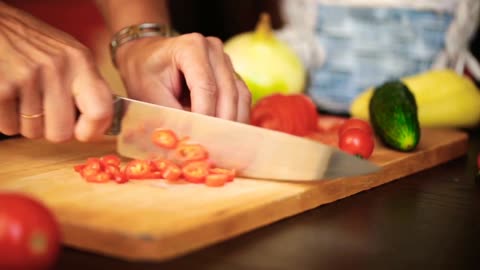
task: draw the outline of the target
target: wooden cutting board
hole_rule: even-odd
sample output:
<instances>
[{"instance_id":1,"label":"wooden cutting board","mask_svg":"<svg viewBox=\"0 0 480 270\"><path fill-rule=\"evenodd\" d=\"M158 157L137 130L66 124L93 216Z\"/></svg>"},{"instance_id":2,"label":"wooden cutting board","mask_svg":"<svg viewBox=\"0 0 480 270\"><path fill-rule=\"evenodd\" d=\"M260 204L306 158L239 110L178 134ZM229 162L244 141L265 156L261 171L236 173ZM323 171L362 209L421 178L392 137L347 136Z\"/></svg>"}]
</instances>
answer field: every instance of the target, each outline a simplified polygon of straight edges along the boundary
<instances>
[{"instance_id":1,"label":"wooden cutting board","mask_svg":"<svg viewBox=\"0 0 480 270\"><path fill-rule=\"evenodd\" d=\"M181 255L299 213L334 201L434 166L465 154L467 150L467 134L456 130L426 129L422 131L422 139L416 151L408 154L385 149L378 143L371 160L384 168L374 175L339 179L327 182L305 183L292 183L244 179L237 179L223 188L212 188L204 185L188 184L170 185L160 180L144 181L133 181L123 185L113 183L103 184L91 184L84 181L73 171L72 166L82 162L88 157L114 153L115 145L114 140L85 144L75 142L64 144L51 144L47 142L22 139L13 139L0 142L0 190L21 191L40 199L53 210L61 225L65 244L77 248L129 260L163 260Z\"/></svg>"}]
</instances>

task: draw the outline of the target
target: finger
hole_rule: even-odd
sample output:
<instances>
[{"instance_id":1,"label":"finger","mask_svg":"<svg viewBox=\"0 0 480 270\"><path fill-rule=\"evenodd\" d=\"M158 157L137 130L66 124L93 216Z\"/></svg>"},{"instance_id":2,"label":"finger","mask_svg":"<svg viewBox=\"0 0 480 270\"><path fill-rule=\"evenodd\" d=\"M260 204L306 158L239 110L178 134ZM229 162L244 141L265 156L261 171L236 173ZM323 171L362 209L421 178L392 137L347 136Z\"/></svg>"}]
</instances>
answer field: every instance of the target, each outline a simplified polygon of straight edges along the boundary
<instances>
[{"instance_id":1,"label":"finger","mask_svg":"<svg viewBox=\"0 0 480 270\"><path fill-rule=\"evenodd\" d=\"M98 71L93 64L86 64L74 79L72 85L72 92L76 104L81 114L77 122L74 133L76 138L80 141L91 141L101 137L105 132L111 123L113 114L112 101L112 92L106 83L101 77Z\"/></svg>"},{"instance_id":2,"label":"finger","mask_svg":"<svg viewBox=\"0 0 480 270\"><path fill-rule=\"evenodd\" d=\"M33 77L27 79L20 92L20 105L19 103L20 110L19 110L22 116L20 119L20 131L22 135L28 138L39 138L43 136L44 129L43 104L43 100L40 82L39 73L32 73Z\"/></svg>"},{"instance_id":3,"label":"finger","mask_svg":"<svg viewBox=\"0 0 480 270\"><path fill-rule=\"evenodd\" d=\"M236 83L238 91L238 105L237 120L238 122L247 123L247 125L250 121L250 116L252 100L252 96L250 91L245 83L241 78L241 77L237 75L236 78Z\"/></svg>"},{"instance_id":4,"label":"finger","mask_svg":"<svg viewBox=\"0 0 480 270\"><path fill-rule=\"evenodd\" d=\"M54 142L62 142L70 140L72 138L75 121L75 112L73 102L70 94L66 86L65 74L65 70L57 66L47 66L42 71L43 102L44 112L44 135L47 140Z\"/></svg>"},{"instance_id":5,"label":"finger","mask_svg":"<svg viewBox=\"0 0 480 270\"><path fill-rule=\"evenodd\" d=\"M218 94L216 108L216 116L229 120L237 120L238 91L235 82L233 66L231 64L229 57L224 53L223 44L220 39L213 37L208 37L207 40L209 43L209 58L217 84Z\"/></svg>"},{"instance_id":6,"label":"finger","mask_svg":"<svg viewBox=\"0 0 480 270\"><path fill-rule=\"evenodd\" d=\"M214 74L212 72L212 68L210 64L207 50L208 46L207 42L200 34L190 34L185 36L187 45L182 48L179 52L174 55L174 59L177 65L177 68L183 72L188 87L191 93L191 108L192 112L215 116L216 112L217 91L217 87Z\"/></svg>"},{"instance_id":7,"label":"finger","mask_svg":"<svg viewBox=\"0 0 480 270\"><path fill-rule=\"evenodd\" d=\"M19 130L19 118L17 104L16 100L17 98L17 94L14 87L8 84L0 84L0 132L6 135L13 135L18 134Z\"/></svg>"},{"instance_id":8,"label":"finger","mask_svg":"<svg viewBox=\"0 0 480 270\"><path fill-rule=\"evenodd\" d=\"M250 123L250 114L252 102L252 96L250 91L248 87L239 74L235 70L232 62L230 57L227 55L227 61L233 72L232 72L235 79L235 83L237 91L238 98L237 99L238 104L237 107L237 121L244 123Z\"/></svg>"}]
</instances>

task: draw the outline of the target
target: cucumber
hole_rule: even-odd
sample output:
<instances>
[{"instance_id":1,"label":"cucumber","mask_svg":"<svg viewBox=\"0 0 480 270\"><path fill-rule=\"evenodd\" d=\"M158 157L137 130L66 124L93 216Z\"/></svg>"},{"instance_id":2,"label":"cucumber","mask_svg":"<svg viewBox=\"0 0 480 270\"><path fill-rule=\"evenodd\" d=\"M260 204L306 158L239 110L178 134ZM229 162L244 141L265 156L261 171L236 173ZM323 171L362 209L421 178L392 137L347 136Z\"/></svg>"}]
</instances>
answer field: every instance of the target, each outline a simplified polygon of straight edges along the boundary
<instances>
[{"instance_id":1,"label":"cucumber","mask_svg":"<svg viewBox=\"0 0 480 270\"><path fill-rule=\"evenodd\" d=\"M369 115L372 126L375 132L384 144L396 150L407 152L414 150L419 143L421 132L417 111L417 104L414 96L407 86L401 81L395 80L386 82L375 89L369 104Z\"/></svg>"}]
</instances>

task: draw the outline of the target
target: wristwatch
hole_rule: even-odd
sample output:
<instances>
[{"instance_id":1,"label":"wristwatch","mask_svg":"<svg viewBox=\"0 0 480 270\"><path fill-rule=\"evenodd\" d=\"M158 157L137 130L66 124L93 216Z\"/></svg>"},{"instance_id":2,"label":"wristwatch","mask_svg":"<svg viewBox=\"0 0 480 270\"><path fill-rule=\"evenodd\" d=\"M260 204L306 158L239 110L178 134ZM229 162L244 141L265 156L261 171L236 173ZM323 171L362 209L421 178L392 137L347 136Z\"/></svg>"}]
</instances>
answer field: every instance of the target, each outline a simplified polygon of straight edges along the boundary
<instances>
[{"instance_id":1,"label":"wristwatch","mask_svg":"<svg viewBox=\"0 0 480 270\"><path fill-rule=\"evenodd\" d=\"M116 68L117 64L115 58L117 49L122 45L130 41L146 37L158 36L169 37L176 36L180 34L171 27L172 26L162 24L154 23L143 23L129 26L122 29L115 34L112 39L110 43L110 53L112 62Z\"/></svg>"}]
</instances>

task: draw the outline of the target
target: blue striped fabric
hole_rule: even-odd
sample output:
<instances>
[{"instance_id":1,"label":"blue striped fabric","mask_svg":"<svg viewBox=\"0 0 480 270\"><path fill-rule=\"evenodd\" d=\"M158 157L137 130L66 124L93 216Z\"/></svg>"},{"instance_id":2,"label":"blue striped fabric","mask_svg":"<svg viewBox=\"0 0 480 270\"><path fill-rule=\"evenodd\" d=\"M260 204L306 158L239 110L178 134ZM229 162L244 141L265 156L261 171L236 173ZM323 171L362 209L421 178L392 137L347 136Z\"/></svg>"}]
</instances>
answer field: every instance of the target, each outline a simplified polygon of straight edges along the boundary
<instances>
[{"instance_id":1,"label":"blue striped fabric","mask_svg":"<svg viewBox=\"0 0 480 270\"><path fill-rule=\"evenodd\" d=\"M438 13L433 11L393 8L376 8L333 6L319 4L316 25L316 36L326 52L325 63L319 67L310 67L310 84L307 92L321 108L334 112L346 113L351 102L360 92L369 87L380 84L384 81L418 73L428 69L438 54L445 46L444 39L447 29L453 18L452 14Z\"/></svg>"}]
</instances>

